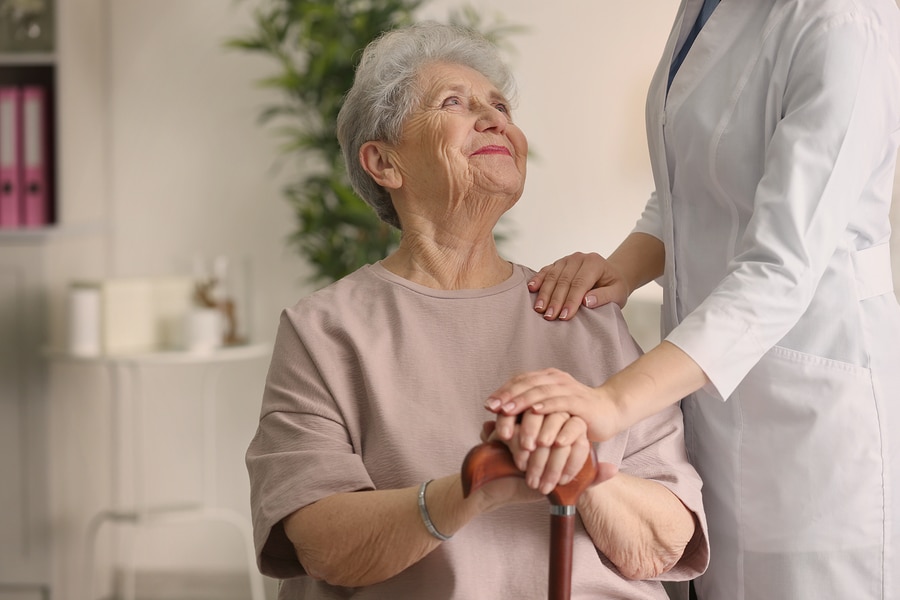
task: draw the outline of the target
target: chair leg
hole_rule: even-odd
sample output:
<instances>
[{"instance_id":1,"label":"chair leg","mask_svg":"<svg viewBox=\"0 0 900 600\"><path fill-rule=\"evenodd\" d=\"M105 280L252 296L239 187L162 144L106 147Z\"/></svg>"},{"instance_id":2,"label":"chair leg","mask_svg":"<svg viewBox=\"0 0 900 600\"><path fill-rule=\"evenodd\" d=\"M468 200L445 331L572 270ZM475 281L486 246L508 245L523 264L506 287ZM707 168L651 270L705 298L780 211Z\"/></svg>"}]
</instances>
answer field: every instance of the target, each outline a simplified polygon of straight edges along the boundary
<instances>
[{"instance_id":1,"label":"chair leg","mask_svg":"<svg viewBox=\"0 0 900 600\"><path fill-rule=\"evenodd\" d=\"M93 516L89 521L86 532L83 573L84 585L83 596L84 600L94 600L96 599L94 586L95 582L96 569L95 558L97 539L102 525L108 518L108 513L102 512Z\"/></svg>"},{"instance_id":2,"label":"chair leg","mask_svg":"<svg viewBox=\"0 0 900 600\"><path fill-rule=\"evenodd\" d=\"M211 518L230 524L236 528L241 536L245 551L247 569L250 587L251 596L251 600L265 600L265 594L262 576L257 568L255 550L254 546L252 528L242 516L230 510L224 509L219 509L210 514Z\"/></svg>"},{"instance_id":3,"label":"chair leg","mask_svg":"<svg viewBox=\"0 0 900 600\"><path fill-rule=\"evenodd\" d=\"M142 528L140 522L136 522L131 529L131 535L129 541L126 545L127 549L124 565L123 590L123 600L136 600L136 575L137 569L136 550L139 533Z\"/></svg>"}]
</instances>

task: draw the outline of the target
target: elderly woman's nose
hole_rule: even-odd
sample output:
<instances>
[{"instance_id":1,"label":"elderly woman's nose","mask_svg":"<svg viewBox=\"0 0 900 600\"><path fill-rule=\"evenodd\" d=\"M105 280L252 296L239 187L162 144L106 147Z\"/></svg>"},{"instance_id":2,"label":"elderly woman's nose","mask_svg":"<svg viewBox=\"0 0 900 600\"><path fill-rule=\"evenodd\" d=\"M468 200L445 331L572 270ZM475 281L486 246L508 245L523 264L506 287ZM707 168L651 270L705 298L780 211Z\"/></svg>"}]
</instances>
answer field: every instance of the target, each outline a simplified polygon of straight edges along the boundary
<instances>
[{"instance_id":1,"label":"elderly woman's nose","mask_svg":"<svg viewBox=\"0 0 900 600\"><path fill-rule=\"evenodd\" d=\"M476 109L478 116L476 123L476 128L480 131L494 128L503 131L508 121L507 116L500 110L496 107L489 104L479 104Z\"/></svg>"}]
</instances>

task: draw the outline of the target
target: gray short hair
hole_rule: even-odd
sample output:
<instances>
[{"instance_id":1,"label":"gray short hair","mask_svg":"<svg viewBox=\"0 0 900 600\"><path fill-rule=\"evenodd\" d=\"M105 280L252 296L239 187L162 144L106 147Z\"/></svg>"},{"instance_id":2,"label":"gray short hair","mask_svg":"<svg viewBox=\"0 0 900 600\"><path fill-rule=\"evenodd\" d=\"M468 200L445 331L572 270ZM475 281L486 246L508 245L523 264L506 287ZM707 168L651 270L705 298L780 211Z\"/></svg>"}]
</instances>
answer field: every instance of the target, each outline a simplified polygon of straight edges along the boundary
<instances>
[{"instance_id":1,"label":"gray short hair","mask_svg":"<svg viewBox=\"0 0 900 600\"><path fill-rule=\"evenodd\" d=\"M501 59L496 46L481 35L468 29L431 22L422 23L387 32L368 44L357 68L353 86L346 96L337 120L337 134L352 185L357 194L373 208L382 220L399 229L399 218L387 191L373 180L360 164L359 150L367 141L381 141L392 144L399 143L404 122L416 106L419 99L415 85L418 75L424 66L437 62L465 65L481 73L511 101L515 92L515 82L509 69Z\"/></svg>"}]
</instances>

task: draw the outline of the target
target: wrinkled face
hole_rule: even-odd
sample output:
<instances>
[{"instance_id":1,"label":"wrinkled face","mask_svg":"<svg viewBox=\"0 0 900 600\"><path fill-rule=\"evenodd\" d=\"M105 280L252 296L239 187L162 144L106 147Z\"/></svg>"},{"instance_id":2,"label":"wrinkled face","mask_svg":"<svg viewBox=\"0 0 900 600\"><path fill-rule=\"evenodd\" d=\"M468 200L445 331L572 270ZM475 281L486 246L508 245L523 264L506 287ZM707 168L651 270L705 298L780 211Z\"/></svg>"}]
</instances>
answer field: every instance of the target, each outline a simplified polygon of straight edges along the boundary
<instances>
[{"instance_id":1,"label":"wrinkled face","mask_svg":"<svg viewBox=\"0 0 900 600\"><path fill-rule=\"evenodd\" d=\"M524 187L526 169L527 141L521 130L512 122L508 101L494 85L480 73L466 66L446 63L435 63L425 67L418 78L420 104L405 121L401 142L390 152L402 178L402 186L408 197L416 199L422 209L429 208L434 213L468 210L475 218L479 213L497 215L509 209L520 197Z\"/></svg>"}]
</instances>

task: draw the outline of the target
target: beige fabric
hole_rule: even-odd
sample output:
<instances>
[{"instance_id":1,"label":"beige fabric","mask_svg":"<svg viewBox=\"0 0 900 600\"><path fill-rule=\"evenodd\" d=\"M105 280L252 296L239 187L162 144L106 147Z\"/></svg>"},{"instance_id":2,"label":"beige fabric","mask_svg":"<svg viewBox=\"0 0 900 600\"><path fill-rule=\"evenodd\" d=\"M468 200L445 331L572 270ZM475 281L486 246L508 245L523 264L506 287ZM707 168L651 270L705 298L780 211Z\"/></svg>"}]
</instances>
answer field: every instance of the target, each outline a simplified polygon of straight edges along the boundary
<instances>
[{"instance_id":1,"label":"beige fabric","mask_svg":"<svg viewBox=\"0 0 900 600\"><path fill-rule=\"evenodd\" d=\"M616 306L580 312L572 322L547 322L531 309L534 300L525 284L533 272L517 265L510 280L486 290L436 291L400 279L377 264L363 269L301 301L283 313L264 395L259 429L247 453L256 546L261 570L268 575L286 579L280 598L329 599L538 599L546 597L549 536L548 504L541 502L498 510L479 517L428 556L390 580L367 588L351 590L329 586L304 575L279 521L301 507L338 492L406 487L458 471L466 452L479 442L481 423L490 417L482 405L488 394L515 372L553 366L570 372L582 382L595 385L636 358L639 353ZM624 472L656 480L674 491L691 510L702 514L699 477L686 460L680 411L674 407L600 446L601 460L617 463ZM579 521L574 550L573 598L666 598L660 583L626 581L599 556ZM686 558L670 577L691 577L706 565L708 551L704 540L695 556Z\"/></svg>"}]
</instances>

